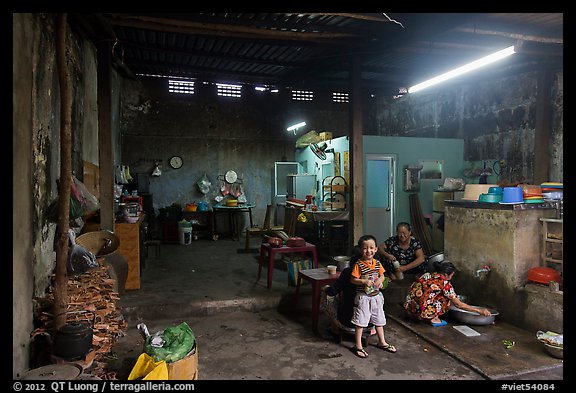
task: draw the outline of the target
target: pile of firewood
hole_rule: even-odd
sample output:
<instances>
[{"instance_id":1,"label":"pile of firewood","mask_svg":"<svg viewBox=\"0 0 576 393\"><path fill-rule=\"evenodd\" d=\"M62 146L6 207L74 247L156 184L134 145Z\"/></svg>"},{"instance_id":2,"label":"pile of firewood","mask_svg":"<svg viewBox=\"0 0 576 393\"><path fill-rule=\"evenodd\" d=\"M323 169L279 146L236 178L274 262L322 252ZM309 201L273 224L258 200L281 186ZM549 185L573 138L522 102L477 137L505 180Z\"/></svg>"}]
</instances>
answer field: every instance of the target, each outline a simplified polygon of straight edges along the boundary
<instances>
[{"instance_id":1,"label":"pile of firewood","mask_svg":"<svg viewBox=\"0 0 576 393\"><path fill-rule=\"evenodd\" d=\"M117 285L106 267L101 265L82 274L68 277L67 290L68 300L66 314L66 323L83 322L90 324L93 328L93 340L94 362L98 362L111 351L116 339L123 336L126 330L127 325L121 312L116 303L120 299L116 289ZM47 296L36 300L38 305L36 315L36 328L31 335L33 340L36 335L53 335L53 306L54 302L53 287L50 286Z\"/></svg>"}]
</instances>

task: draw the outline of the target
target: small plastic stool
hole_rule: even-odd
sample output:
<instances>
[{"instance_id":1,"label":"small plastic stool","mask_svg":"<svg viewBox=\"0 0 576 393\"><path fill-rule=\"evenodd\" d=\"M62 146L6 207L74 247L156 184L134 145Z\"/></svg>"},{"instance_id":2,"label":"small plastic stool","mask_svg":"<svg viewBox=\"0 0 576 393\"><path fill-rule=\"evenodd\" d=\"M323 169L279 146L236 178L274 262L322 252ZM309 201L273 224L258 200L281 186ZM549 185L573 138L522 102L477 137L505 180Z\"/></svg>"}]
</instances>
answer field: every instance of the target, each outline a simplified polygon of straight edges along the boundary
<instances>
[{"instance_id":1,"label":"small plastic stool","mask_svg":"<svg viewBox=\"0 0 576 393\"><path fill-rule=\"evenodd\" d=\"M158 258L160 255L160 249L161 241L159 240L147 240L143 242L146 249L146 257L150 256L149 255L149 247L151 246L155 247L155 258Z\"/></svg>"}]
</instances>

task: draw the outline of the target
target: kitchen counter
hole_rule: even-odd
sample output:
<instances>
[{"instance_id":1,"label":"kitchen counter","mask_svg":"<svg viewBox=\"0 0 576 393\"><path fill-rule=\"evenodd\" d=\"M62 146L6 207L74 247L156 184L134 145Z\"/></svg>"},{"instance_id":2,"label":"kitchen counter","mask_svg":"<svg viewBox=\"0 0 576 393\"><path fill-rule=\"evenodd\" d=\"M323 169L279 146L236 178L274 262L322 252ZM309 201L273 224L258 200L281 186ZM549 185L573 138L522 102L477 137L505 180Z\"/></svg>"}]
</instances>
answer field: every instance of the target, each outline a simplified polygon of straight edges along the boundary
<instances>
[{"instance_id":1,"label":"kitchen counter","mask_svg":"<svg viewBox=\"0 0 576 393\"><path fill-rule=\"evenodd\" d=\"M557 209L557 205L559 204L559 201L546 201L542 203L530 203L510 204L506 204L482 202L475 201L469 200L445 200L445 206L478 209L507 210L514 210L547 209Z\"/></svg>"}]
</instances>

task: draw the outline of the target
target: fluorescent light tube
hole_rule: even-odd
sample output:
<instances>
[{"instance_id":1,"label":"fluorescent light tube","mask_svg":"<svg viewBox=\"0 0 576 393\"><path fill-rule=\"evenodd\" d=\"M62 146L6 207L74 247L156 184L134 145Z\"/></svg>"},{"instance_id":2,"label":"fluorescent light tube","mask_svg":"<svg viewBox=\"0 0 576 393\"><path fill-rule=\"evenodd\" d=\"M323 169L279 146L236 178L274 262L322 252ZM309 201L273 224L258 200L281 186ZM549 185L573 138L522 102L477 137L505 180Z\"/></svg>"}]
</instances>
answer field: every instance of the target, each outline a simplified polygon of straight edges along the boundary
<instances>
[{"instance_id":1,"label":"fluorescent light tube","mask_svg":"<svg viewBox=\"0 0 576 393\"><path fill-rule=\"evenodd\" d=\"M295 124L287 128L287 131L294 131L301 127L305 126L306 124L306 122L301 122L296 124Z\"/></svg>"},{"instance_id":2,"label":"fluorescent light tube","mask_svg":"<svg viewBox=\"0 0 576 393\"><path fill-rule=\"evenodd\" d=\"M408 93L413 93L423 89L434 85L476 69L516 53L514 46L509 47L477 60L453 70L445 73L413 86L408 89Z\"/></svg>"}]
</instances>

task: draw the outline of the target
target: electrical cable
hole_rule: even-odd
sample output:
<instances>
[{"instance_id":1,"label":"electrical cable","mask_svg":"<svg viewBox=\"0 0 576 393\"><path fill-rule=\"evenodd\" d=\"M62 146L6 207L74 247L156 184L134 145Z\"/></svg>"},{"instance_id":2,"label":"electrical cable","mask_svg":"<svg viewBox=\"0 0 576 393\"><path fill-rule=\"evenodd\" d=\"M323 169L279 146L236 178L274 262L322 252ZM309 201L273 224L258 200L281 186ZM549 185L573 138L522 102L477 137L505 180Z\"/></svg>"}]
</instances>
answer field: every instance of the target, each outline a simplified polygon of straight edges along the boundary
<instances>
[{"instance_id":1,"label":"electrical cable","mask_svg":"<svg viewBox=\"0 0 576 393\"><path fill-rule=\"evenodd\" d=\"M501 165L500 160L495 160L492 166L492 168L494 172L497 176L500 176L502 170L502 166ZM499 169L497 171L496 167L497 165Z\"/></svg>"}]
</instances>

